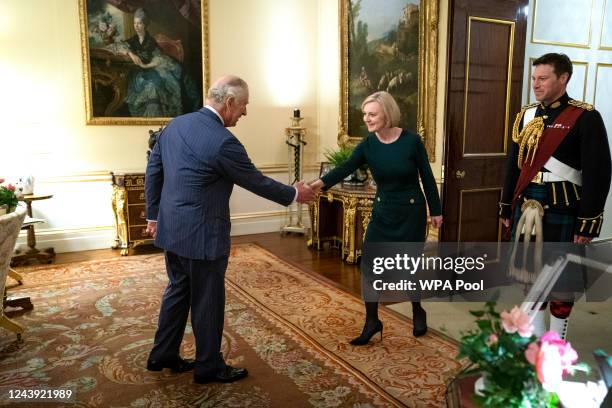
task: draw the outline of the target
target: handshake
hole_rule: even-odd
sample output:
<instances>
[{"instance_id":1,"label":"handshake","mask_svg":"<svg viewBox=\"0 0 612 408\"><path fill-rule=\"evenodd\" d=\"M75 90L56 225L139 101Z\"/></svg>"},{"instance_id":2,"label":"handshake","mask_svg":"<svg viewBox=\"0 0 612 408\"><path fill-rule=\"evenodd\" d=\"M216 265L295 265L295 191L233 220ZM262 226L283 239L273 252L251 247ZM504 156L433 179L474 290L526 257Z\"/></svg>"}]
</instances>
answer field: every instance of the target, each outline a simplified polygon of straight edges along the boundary
<instances>
[{"instance_id":1,"label":"handshake","mask_svg":"<svg viewBox=\"0 0 612 408\"><path fill-rule=\"evenodd\" d=\"M300 181L293 186L297 189L298 194L296 200L299 203L307 203L313 200L316 194L320 192L324 185L321 179L317 179L308 183Z\"/></svg>"}]
</instances>

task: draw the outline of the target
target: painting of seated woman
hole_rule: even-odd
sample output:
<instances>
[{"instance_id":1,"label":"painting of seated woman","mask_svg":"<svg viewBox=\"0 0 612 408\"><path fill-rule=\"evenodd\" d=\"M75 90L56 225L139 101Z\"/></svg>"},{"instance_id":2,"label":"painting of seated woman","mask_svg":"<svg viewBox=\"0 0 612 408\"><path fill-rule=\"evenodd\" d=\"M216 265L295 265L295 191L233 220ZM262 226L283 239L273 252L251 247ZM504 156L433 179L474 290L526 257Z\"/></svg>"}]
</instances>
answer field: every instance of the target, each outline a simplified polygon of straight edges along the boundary
<instances>
[{"instance_id":1,"label":"painting of seated woman","mask_svg":"<svg viewBox=\"0 0 612 408\"><path fill-rule=\"evenodd\" d=\"M88 39L84 55L86 75L86 101L88 124L158 124L167 122L170 118L200 109L202 105L206 74L202 66L208 48L203 44L202 29L204 21L200 10L177 9L173 2L110 0L81 0L83 6L81 20L86 23L85 29Z\"/></svg>"}]
</instances>

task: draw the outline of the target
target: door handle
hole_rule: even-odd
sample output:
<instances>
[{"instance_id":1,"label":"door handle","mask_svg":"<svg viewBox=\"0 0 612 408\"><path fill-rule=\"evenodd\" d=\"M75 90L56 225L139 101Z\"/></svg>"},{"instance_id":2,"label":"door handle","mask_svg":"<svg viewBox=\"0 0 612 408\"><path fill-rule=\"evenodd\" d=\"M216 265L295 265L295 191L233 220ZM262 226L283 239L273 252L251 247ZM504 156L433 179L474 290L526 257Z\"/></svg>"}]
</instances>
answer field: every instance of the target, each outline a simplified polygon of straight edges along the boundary
<instances>
[{"instance_id":1,"label":"door handle","mask_svg":"<svg viewBox=\"0 0 612 408\"><path fill-rule=\"evenodd\" d=\"M466 173L466 171L464 170L457 170L455 174L456 178L459 179L463 179L465 177Z\"/></svg>"}]
</instances>

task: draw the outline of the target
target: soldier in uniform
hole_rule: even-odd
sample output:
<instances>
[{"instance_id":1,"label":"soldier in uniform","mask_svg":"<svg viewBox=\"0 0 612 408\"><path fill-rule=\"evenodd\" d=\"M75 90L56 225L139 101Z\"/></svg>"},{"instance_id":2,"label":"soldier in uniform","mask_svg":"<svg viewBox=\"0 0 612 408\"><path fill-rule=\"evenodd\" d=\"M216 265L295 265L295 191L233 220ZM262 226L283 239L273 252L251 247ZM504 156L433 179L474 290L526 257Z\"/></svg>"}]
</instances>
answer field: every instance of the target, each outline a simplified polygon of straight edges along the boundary
<instances>
[{"instance_id":1,"label":"soldier in uniform","mask_svg":"<svg viewBox=\"0 0 612 408\"><path fill-rule=\"evenodd\" d=\"M521 234L516 225L521 224L530 207L537 207L535 213L540 215L540 238L545 242L572 242L582 244L587 243L599 235L603 220L603 213L611 179L611 157L605 128L601 115L589 104L571 99L565 91L572 74L572 63L565 54L549 53L534 60L532 80L537 103L522 107L516 118L513 130L513 144L508 158L506 178L500 206L500 216L506 228L513 227L512 235ZM565 337L573 301L550 301L550 329ZM540 310L533 321L538 335L544 331L544 312Z\"/></svg>"}]
</instances>

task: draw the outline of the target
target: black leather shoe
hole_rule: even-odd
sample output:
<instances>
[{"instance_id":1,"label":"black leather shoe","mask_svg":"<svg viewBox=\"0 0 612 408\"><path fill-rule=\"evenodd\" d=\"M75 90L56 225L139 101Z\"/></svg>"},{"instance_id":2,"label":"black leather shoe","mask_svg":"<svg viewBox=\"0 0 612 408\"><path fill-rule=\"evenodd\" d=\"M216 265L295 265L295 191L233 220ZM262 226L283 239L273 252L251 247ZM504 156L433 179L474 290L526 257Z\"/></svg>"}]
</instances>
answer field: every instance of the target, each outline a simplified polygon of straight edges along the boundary
<instances>
[{"instance_id":1,"label":"black leather shoe","mask_svg":"<svg viewBox=\"0 0 612 408\"><path fill-rule=\"evenodd\" d=\"M166 362L167 361L147 361L147 370L152 371L161 371L165 368L171 369L174 372L181 373L193 370L195 367L195 359L183 359L179 357L178 360Z\"/></svg>"},{"instance_id":2,"label":"black leather shoe","mask_svg":"<svg viewBox=\"0 0 612 408\"><path fill-rule=\"evenodd\" d=\"M194 373L194 382L198 384L204 384L214 382L224 383L228 383L236 381L244 378L248 376L248 372L246 368L242 368L234 367L227 365L223 369L215 374L206 376L202 376Z\"/></svg>"},{"instance_id":3,"label":"black leather shoe","mask_svg":"<svg viewBox=\"0 0 612 408\"><path fill-rule=\"evenodd\" d=\"M426 313L425 308L424 310L419 302L413 302L413 333L414 337L420 337L426 334L427 330Z\"/></svg>"},{"instance_id":4,"label":"black leather shoe","mask_svg":"<svg viewBox=\"0 0 612 408\"><path fill-rule=\"evenodd\" d=\"M360 346L368 344L370 340L376 333L380 332L380 339L382 342L382 337L383 325L381 321L377 319L378 320L366 320L364 327L360 336L351 340L349 343L352 345Z\"/></svg>"}]
</instances>

